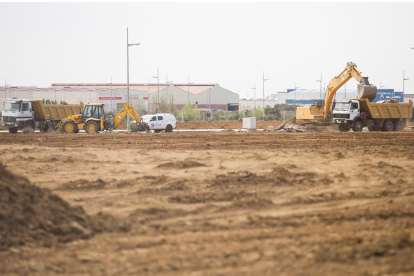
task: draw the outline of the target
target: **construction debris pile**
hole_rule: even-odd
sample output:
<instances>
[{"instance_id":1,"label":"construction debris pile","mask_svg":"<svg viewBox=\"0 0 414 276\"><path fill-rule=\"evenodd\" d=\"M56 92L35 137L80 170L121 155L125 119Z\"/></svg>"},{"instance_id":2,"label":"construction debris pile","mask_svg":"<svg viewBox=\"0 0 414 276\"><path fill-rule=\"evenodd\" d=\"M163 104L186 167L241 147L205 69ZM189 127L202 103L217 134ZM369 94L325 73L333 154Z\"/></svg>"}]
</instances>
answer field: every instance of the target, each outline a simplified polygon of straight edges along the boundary
<instances>
[{"instance_id":1,"label":"construction debris pile","mask_svg":"<svg viewBox=\"0 0 414 276\"><path fill-rule=\"evenodd\" d=\"M267 128L267 131L284 132L304 132L308 131L308 130L306 126L296 125L292 125L287 122L285 122L283 123L277 127L276 128L270 127Z\"/></svg>"}]
</instances>

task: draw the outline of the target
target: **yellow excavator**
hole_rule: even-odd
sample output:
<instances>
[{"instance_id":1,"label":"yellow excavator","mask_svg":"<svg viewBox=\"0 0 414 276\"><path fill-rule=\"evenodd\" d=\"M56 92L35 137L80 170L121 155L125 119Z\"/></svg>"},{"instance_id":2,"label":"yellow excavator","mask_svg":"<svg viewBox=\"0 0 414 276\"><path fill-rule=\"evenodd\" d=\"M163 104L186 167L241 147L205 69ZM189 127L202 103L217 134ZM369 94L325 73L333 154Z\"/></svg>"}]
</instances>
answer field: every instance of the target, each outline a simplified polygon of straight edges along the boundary
<instances>
[{"instance_id":1,"label":"yellow excavator","mask_svg":"<svg viewBox=\"0 0 414 276\"><path fill-rule=\"evenodd\" d=\"M363 75L357 68L356 63L348 62L345 69L338 75L331 80L327 88L324 101L320 100L315 101L315 104L309 107L298 107L296 113L296 120L315 121L324 124L329 124L332 120L332 111L331 113L332 105L336 92L347 82L352 78L356 79L359 83L357 89L358 98L368 98L371 103L375 99L377 92L377 87L373 85L369 84L368 77L361 76Z\"/></svg>"},{"instance_id":2,"label":"yellow excavator","mask_svg":"<svg viewBox=\"0 0 414 276\"><path fill-rule=\"evenodd\" d=\"M58 132L62 131L62 133L78 133L79 131L84 129L87 133L96 133L99 131L108 130L109 125L107 119L105 119L104 110L104 104L98 103L89 103L85 104L83 112L80 114L75 115L71 115L65 118L56 125L54 129ZM148 130L148 124L144 123L142 119L136 111L131 107L129 103L125 103L123 107L120 111L114 118L114 123L113 128L115 129L128 113L135 121L139 130L144 131Z\"/></svg>"}]
</instances>

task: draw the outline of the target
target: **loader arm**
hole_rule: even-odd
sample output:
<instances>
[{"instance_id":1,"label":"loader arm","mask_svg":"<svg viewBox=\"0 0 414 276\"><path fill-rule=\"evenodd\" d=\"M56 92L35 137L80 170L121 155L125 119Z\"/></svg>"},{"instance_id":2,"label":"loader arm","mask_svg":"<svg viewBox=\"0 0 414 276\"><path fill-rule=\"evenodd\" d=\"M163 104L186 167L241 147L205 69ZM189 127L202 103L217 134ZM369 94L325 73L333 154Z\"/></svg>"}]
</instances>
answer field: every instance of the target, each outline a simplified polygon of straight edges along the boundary
<instances>
[{"instance_id":1,"label":"loader arm","mask_svg":"<svg viewBox=\"0 0 414 276\"><path fill-rule=\"evenodd\" d=\"M345 84L352 78L356 79L360 84L369 85L368 77L363 77L361 73L357 68L356 64L352 63L353 62L348 62L346 68L338 75L332 79L327 88L325 95L325 100L324 107L322 112L323 120L331 120L331 105L335 95L339 88L340 88Z\"/></svg>"},{"instance_id":2,"label":"loader arm","mask_svg":"<svg viewBox=\"0 0 414 276\"><path fill-rule=\"evenodd\" d=\"M142 120L142 119L137 112L133 109L129 103L125 103L122 110L115 116L114 121L114 129L116 129L116 128L128 113L138 124L141 124Z\"/></svg>"}]
</instances>

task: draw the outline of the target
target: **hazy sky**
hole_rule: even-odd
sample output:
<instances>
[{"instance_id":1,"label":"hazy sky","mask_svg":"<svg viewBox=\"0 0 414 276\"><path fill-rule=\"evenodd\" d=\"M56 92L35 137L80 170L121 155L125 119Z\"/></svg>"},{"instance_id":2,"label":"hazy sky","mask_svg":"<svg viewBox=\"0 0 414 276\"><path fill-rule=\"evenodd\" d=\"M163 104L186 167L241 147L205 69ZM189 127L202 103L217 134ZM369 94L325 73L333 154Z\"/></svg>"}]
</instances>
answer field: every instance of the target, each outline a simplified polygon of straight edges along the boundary
<instances>
[{"instance_id":1,"label":"hazy sky","mask_svg":"<svg viewBox=\"0 0 414 276\"><path fill-rule=\"evenodd\" d=\"M253 87L256 82L258 98L263 94L262 77L265 70L265 95L293 88L295 81L298 88L319 88L318 80L321 74L325 85L345 68L347 61L354 62L371 83L402 91L403 69L410 80L405 82L405 93L414 93L414 50L409 48L414 47L414 3L200 3L0 3L0 77L11 85L47 87L54 83L108 83L113 78L113 83L126 83L126 28L129 27L129 43L142 43L138 46L130 47L130 83L156 81L153 77L159 68L161 82L165 82L168 73L168 80L178 83L187 83L187 76L194 83L216 83L245 97L249 92L249 97L253 96ZM347 88L356 88L356 81L348 81Z\"/></svg>"}]
</instances>

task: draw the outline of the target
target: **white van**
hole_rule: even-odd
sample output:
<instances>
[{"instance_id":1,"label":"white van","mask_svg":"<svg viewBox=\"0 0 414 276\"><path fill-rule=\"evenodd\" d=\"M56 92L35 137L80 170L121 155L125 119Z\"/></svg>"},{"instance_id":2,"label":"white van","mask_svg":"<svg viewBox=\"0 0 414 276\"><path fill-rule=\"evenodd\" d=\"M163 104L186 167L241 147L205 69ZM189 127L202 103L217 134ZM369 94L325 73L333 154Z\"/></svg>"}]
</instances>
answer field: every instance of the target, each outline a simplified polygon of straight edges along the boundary
<instances>
[{"instance_id":1,"label":"white van","mask_svg":"<svg viewBox=\"0 0 414 276\"><path fill-rule=\"evenodd\" d=\"M151 115L144 115L142 118L144 122L148 124L149 130L153 130L158 133L159 132L163 130L165 130L165 132L172 132L177 126L177 121L174 115L170 113L157 113L159 114Z\"/></svg>"}]
</instances>

